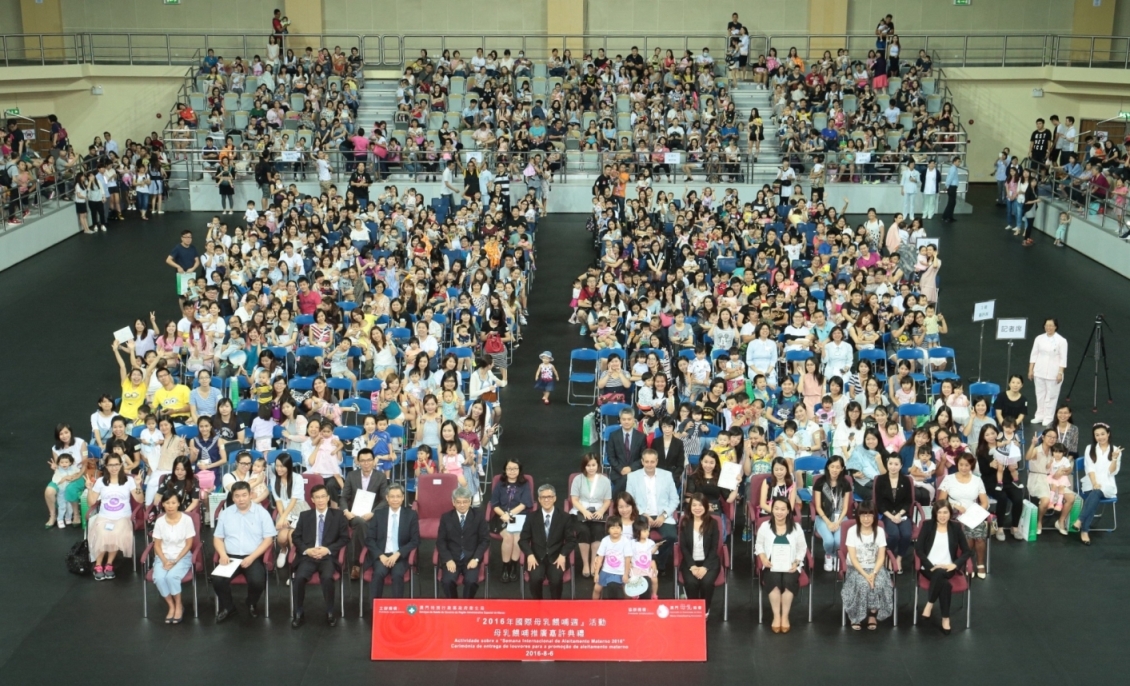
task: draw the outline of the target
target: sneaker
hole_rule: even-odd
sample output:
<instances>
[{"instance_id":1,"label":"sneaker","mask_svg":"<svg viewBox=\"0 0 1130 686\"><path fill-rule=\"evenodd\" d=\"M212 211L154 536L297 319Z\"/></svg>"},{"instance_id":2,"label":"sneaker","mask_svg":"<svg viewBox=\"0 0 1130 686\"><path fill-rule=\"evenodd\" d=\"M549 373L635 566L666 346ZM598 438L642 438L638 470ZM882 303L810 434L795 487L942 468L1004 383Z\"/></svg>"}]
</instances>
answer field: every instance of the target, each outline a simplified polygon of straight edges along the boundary
<instances>
[{"instance_id":1,"label":"sneaker","mask_svg":"<svg viewBox=\"0 0 1130 686\"><path fill-rule=\"evenodd\" d=\"M281 551L278 555L276 559L276 568L281 568L286 565L287 557L287 551Z\"/></svg>"},{"instance_id":2,"label":"sneaker","mask_svg":"<svg viewBox=\"0 0 1130 686\"><path fill-rule=\"evenodd\" d=\"M826 554L824 564L824 569L826 572L830 572L834 569L832 556Z\"/></svg>"},{"instance_id":3,"label":"sneaker","mask_svg":"<svg viewBox=\"0 0 1130 686\"><path fill-rule=\"evenodd\" d=\"M1021 541L1025 541L1026 537L1021 533L1019 529L1015 529L1013 533L1014 538Z\"/></svg>"},{"instance_id":4,"label":"sneaker","mask_svg":"<svg viewBox=\"0 0 1130 686\"><path fill-rule=\"evenodd\" d=\"M997 540L1002 542L1006 540L1006 536L1005 532L1003 528L998 529L995 536Z\"/></svg>"},{"instance_id":5,"label":"sneaker","mask_svg":"<svg viewBox=\"0 0 1130 686\"><path fill-rule=\"evenodd\" d=\"M479 464L477 468L477 472L479 476L484 477L485 477L485 470L483 465Z\"/></svg>"},{"instance_id":6,"label":"sneaker","mask_svg":"<svg viewBox=\"0 0 1130 686\"><path fill-rule=\"evenodd\" d=\"M96 581L102 581L105 577L102 566L95 566L94 569L93 576Z\"/></svg>"},{"instance_id":7,"label":"sneaker","mask_svg":"<svg viewBox=\"0 0 1130 686\"><path fill-rule=\"evenodd\" d=\"M743 531L742 536L742 542L752 542L752 533L751 528L747 526Z\"/></svg>"},{"instance_id":8,"label":"sneaker","mask_svg":"<svg viewBox=\"0 0 1130 686\"><path fill-rule=\"evenodd\" d=\"M998 483L995 487L994 491L1002 491L1003 489L1002 485Z\"/></svg>"},{"instance_id":9,"label":"sneaker","mask_svg":"<svg viewBox=\"0 0 1130 686\"><path fill-rule=\"evenodd\" d=\"M62 529L66 528L67 524L63 519L58 519L57 522L57 528Z\"/></svg>"},{"instance_id":10,"label":"sneaker","mask_svg":"<svg viewBox=\"0 0 1130 686\"><path fill-rule=\"evenodd\" d=\"M113 568L109 566L103 567L103 576L105 580L111 580L115 579L115 574Z\"/></svg>"},{"instance_id":11,"label":"sneaker","mask_svg":"<svg viewBox=\"0 0 1130 686\"><path fill-rule=\"evenodd\" d=\"M107 232L108 230L106 226L101 224L100 229L103 232Z\"/></svg>"},{"instance_id":12,"label":"sneaker","mask_svg":"<svg viewBox=\"0 0 1130 686\"><path fill-rule=\"evenodd\" d=\"M1008 231L1014 230L1012 229L1014 228L1010 225L1006 225L1005 229L1003 230Z\"/></svg>"},{"instance_id":13,"label":"sneaker","mask_svg":"<svg viewBox=\"0 0 1130 686\"><path fill-rule=\"evenodd\" d=\"M11 225L18 225L22 223L22 221L17 217L13 216L8 220L8 224Z\"/></svg>"},{"instance_id":14,"label":"sneaker","mask_svg":"<svg viewBox=\"0 0 1130 686\"><path fill-rule=\"evenodd\" d=\"M472 507L479 507L481 504L481 497L478 493L474 493L472 500Z\"/></svg>"}]
</instances>

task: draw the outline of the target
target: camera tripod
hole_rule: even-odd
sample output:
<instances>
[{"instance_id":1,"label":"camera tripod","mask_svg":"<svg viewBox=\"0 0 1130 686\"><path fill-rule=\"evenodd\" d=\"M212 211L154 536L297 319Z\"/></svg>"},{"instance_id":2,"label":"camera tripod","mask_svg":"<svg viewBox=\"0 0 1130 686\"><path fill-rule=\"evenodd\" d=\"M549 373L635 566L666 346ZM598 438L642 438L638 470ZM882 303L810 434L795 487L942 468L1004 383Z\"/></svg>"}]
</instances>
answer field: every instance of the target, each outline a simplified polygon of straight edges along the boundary
<instances>
[{"instance_id":1,"label":"camera tripod","mask_svg":"<svg viewBox=\"0 0 1130 686\"><path fill-rule=\"evenodd\" d=\"M1097 412L1097 406L1099 375L1099 365L1101 360L1105 378L1108 395L1108 404L1113 404L1113 400L1109 378L1109 369L1105 347L1104 326L1111 334L1113 331L1105 319L1104 315L1100 313L1096 316L1093 329L1084 349L1071 384L1066 395L1066 400L1070 402L1071 394L1085 360L1090 356L1094 358L1093 389L1093 397L1092 412ZM1093 354L1089 354L1093 342L1094 346Z\"/></svg>"}]
</instances>

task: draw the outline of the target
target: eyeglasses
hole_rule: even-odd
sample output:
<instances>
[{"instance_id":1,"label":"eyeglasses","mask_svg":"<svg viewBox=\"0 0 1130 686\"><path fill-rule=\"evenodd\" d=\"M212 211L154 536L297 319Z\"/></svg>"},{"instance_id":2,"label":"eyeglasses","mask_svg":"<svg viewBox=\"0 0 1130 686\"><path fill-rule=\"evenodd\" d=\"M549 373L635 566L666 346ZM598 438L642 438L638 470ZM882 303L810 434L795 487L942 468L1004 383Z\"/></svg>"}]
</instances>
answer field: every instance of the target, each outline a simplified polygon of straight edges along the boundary
<instances>
[{"instance_id":1,"label":"eyeglasses","mask_svg":"<svg viewBox=\"0 0 1130 686\"><path fill-rule=\"evenodd\" d=\"M552 500L556 498L556 496L554 495L541 495L543 496L539 496L539 500Z\"/></svg>"},{"instance_id":2,"label":"eyeglasses","mask_svg":"<svg viewBox=\"0 0 1130 686\"><path fill-rule=\"evenodd\" d=\"M252 464L252 462L250 461L239 461L237 464L241 466L248 466Z\"/></svg>"}]
</instances>

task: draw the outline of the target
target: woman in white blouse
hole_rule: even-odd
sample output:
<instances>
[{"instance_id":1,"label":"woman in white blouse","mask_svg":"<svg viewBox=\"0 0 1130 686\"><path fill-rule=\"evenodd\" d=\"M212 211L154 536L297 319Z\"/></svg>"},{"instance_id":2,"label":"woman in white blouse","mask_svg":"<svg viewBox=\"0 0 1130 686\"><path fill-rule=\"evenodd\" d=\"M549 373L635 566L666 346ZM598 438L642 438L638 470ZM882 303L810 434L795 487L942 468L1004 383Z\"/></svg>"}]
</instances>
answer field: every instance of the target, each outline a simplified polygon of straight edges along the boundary
<instances>
[{"instance_id":1,"label":"woman in white blouse","mask_svg":"<svg viewBox=\"0 0 1130 686\"><path fill-rule=\"evenodd\" d=\"M1117 498L1116 477L1120 469L1122 448L1110 445L1110 426L1104 423L1096 423L1093 428L1093 442L1082 453L1084 461L1084 475L1080 481L1081 492L1083 503L1079 519L1073 524L1080 532L1082 542L1086 545L1092 544L1089 533L1094 518L1102 499Z\"/></svg>"},{"instance_id":2,"label":"woman in white blouse","mask_svg":"<svg viewBox=\"0 0 1130 686\"><path fill-rule=\"evenodd\" d=\"M1064 372L1067 362L1068 345L1066 339L1057 333L1058 319L1050 318L1044 321L1044 334L1035 338L1030 356L1028 378L1034 380L1037 406L1032 419L1033 424L1049 425L1053 423Z\"/></svg>"},{"instance_id":3,"label":"woman in white blouse","mask_svg":"<svg viewBox=\"0 0 1130 686\"><path fill-rule=\"evenodd\" d=\"M762 584L769 592L769 601L773 616L772 629L774 633L788 633L791 628L788 618L794 597L799 590L800 573L807 553L807 546L801 527L792 517L789 501L782 497L776 497L771 502L771 517L759 527L755 544L755 552L762 568L761 575Z\"/></svg>"},{"instance_id":4,"label":"woman in white blouse","mask_svg":"<svg viewBox=\"0 0 1130 686\"><path fill-rule=\"evenodd\" d=\"M937 497L938 501L947 500L958 515L965 513L968 509L976 504L987 511L989 504L984 482L974 474L977 459L967 452L957 457L956 464L958 471L945 477L938 489ZM962 524L964 537L969 540L976 555L978 578L984 579L986 575L985 559L989 524L987 518L975 527L970 528Z\"/></svg>"},{"instance_id":5,"label":"woman in white blouse","mask_svg":"<svg viewBox=\"0 0 1130 686\"><path fill-rule=\"evenodd\" d=\"M193 519L180 511L180 496L175 493L171 493L160 503L166 513L156 521L153 530L153 550L157 559L152 567L153 581L169 607L165 620L165 624L180 624L183 619L182 591L181 584L192 565L192 553L193 539L196 535Z\"/></svg>"},{"instance_id":6,"label":"woman in white blouse","mask_svg":"<svg viewBox=\"0 0 1130 686\"><path fill-rule=\"evenodd\" d=\"M929 581L928 601L922 611L922 619L930 619L935 602L940 605L942 633L950 635L950 607L952 592L950 580L954 575L962 572L970 555L970 548L961 527L952 525L953 511L948 501L940 500L934 506L932 519L923 524L916 543L916 552L920 565L919 574Z\"/></svg>"},{"instance_id":7,"label":"woman in white blouse","mask_svg":"<svg viewBox=\"0 0 1130 686\"><path fill-rule=\"evenodd\" d=\"M826 379L836 376L844 378L850 374L852 365L854 361L854 349L845 339L843 328L837 326L831 329L828 340L823 347L823 358L824 364L823 373Z\"/></svg>"}]
</instances>

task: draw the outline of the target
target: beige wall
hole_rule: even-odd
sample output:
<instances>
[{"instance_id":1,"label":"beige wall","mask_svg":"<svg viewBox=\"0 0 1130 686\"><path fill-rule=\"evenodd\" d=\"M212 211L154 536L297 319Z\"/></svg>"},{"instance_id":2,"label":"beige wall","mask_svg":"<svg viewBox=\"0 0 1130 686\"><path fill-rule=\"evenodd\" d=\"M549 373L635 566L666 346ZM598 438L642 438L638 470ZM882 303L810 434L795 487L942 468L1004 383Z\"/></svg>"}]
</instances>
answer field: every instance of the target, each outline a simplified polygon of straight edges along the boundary
<instances>
[{"instance_id":1,"label":"beige wall","mask_svg":"<svg viewBox=\"0 0 1130 686\"><path fill-rule=\"evenodd\" d=\"M347 32L353 34L424 34L434 36L444 33L512 33L517 34L544 33L546 25L546 0L511 0L507 2L454 0L324 0L325 14L324 24L326 32Z\"/></svg>"},{"instance_id":2,"label":"beige wall","mask_svg":"<svg viewBox=\"0 0 1130 686\"><path fill-rule=\"evenodd\" d=\"M955 33L1047 32L1054 33L1070 32L1076 0L975 0L968 6L955 6L951 0L849 0L848 32L873 32L881 17L892 13L897 32L916 33L942 32ZM1103 4L1114 4L1115 0L1103 0Z\"/></svg>"},{"instance_id":3,"label":"beige wall","mask_svg":"<svg viewBox=\"0 0 1130 686\"><path fill-rule=\"evenodd\" d=\"M84 151L90 140L108 130L119 140L143 138L154 130L161 131L167 121L168 112L183 81L183 67L118 67L95 65L0 68L0 102L5 103L4 107L19 107L23 116L44 116L55 113L67 129L76 148ZM90 91L95 84L103 87L103 95L95 96Z\"/></svg>"},{"instance_id":4,"label":"beige wall","mask_svg":"<svg viewBox=\"0 0 1130 686\"><path fill-rule=\"evenodd\" d=\"M622 0L614 3L604 0L587 0L587 29L590 34L611 33L652 33L656 34L709 33L721 36L725 34L725 27L734 11L739 12L741 21L749 27L751 35L762 34L773 31L790 32L803 32L807 29L808 11L806 2L777 2L769 0L760 0L750 3L736 3L731 0L698 0L694 2L684 2L680 0Z\"/></svg>"},{"instance_id":5,"label":"beige wall","mask_svg":"<svg viewBox=\"0 0 1130 686\"><path fill-rule=\"evenodd\" d=\"M1107 119L1130 107L1130 73L1123 70L1106 70L1062 67L1004 68L954 68L946 69L949 86L969 137L968 155L971 181L990 181L992 164L1000 150L1006 146L1022 158L1027 154L1029 135L1035 127L1036 118L1048 119L1054 113L1062 119L1071 114L1078 122L1084 118ZM1032 97L1032 88L1043 88L1044 98Z\"/></svg>"},{"instance_id":6,"label":"beige wall","mask_svg":"<svg viewBox=\"0 0 1130 686\"><path fill-rule=\"evenodd\" d=\"M270 34L273 9L284 7L284 0L182 0L181 5L166 5L160 0L57 0L62 4L63 24L65 32L121 31L252 31Z\"/></svg>"}]
</instances>

